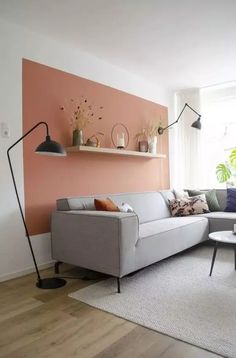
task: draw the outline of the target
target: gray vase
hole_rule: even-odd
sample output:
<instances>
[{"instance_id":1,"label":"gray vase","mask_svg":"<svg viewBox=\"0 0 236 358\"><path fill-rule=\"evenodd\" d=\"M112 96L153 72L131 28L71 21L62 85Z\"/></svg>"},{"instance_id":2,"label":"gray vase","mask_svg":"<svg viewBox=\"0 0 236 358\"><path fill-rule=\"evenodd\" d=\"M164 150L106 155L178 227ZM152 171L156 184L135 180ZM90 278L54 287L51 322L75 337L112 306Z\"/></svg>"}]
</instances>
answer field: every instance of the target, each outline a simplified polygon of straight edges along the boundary
<instances>
[{"instance_id":1,"label":"gray vase","mask_svg":"<svg viewBox=\"0 0 236 358\"><path fill-rule=\"evenodd\" d=\"M83 134L82 130L75 129L73 132L73 138L72 145L75 146L79 146L84 144L83 135Z\"/></svg>"}]
</instances>

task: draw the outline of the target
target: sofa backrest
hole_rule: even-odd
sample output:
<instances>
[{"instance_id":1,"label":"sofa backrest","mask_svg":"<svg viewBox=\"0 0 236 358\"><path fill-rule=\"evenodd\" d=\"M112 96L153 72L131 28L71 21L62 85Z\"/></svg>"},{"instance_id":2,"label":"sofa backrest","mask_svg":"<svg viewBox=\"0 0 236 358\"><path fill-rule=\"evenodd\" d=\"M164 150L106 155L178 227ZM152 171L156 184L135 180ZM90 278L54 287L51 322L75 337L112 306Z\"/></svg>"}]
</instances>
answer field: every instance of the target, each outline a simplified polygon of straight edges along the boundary
<instances>
[{"instance_id":1,"label":"sofa backrest","mask_svg":"<svg viewBox=\"0 0 236 358\"><path fill-rule=\"evenodd\" d=\"M216 189L216 194L217 198L221 211L225 211L224 210L226 206L227 198L227 190L225 189ZM206 190L201 190L202 192L206 192L210 190L208 189L204 189Z\"/></svg>"},{"instance_id":2,"label":"sofa backrest","mask_svg":"<svg viewBox=\"0 0 236 358\"><path fill-rule=\"evenodd\" d=\"M95 210L94 203L94 198L111 198L117 205L121 205L123 203L128 203L135 211L139 218L139 222L142 223L152 221L163 218L169 217L170 215L169 209L165 198L169 196L171 198L173 197L173 193L170 191L164 191L162 192L150 192L134 193L112 194L108 194L92 196L86 196L65 198L57 200L57 210L61 211L76 210Z\"/></svg>"},{"instance_id":3,"label":"sofa backrest","mask_svg":"<svg viewBox=\"0 0 236 358\"><path fill-rule=\"evenodd\" d=\"M216 189L216 195L222 212L223 210L224 212L225 206L226 208L227 196L227 190L225 189Z\"/></svg>"}]
</instances>

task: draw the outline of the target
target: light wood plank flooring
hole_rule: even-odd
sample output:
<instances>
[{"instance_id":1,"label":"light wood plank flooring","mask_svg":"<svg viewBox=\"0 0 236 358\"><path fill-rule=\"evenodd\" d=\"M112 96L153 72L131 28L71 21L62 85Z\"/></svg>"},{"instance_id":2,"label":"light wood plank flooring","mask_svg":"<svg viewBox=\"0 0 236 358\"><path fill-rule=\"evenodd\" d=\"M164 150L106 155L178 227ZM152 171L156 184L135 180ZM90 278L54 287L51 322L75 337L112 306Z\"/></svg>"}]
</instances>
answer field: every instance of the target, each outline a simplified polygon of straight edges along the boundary
<instances>
[{"instance_id":1,"label":"light wood plank flooring","mask_svg":"<svg viewBox=\"0 0 236 358\"><path fill-rule=\"evenodd\" d=\"M0 284L0 357L17 358L68 358L72 357L87 358L93 357L100 358L110 358L114 357L123 358L149 357L158 358L215 358L219 356L137 325L91 307L68 297L69 293L95 282L96 280L89 281L68 279L66 286L55 290L41 290L35 287L35 275L31 274L24 277L8 281ZM54 270L50 269L41 272L44 277L52 275ZM64 264L63 271L67 274L76 273Z\"/></svg>"}]
</instances>

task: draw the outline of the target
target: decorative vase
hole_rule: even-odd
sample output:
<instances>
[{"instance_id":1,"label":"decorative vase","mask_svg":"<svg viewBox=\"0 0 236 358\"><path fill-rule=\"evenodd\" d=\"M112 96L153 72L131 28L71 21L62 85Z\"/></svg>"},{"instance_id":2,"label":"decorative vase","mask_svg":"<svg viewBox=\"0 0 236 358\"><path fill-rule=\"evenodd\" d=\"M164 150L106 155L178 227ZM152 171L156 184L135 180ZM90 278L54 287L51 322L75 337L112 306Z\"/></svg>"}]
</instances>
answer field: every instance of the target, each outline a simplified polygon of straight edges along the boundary
<instances>
[{"instance_id":1,"label":"decorative vase","mask_svg":"<svg viewBox=\"0 0 236 358\"><path fill-rule=\"evenodd\" d=\"M148 149L149 153L156 154L157 152L157 136L153 136L155 137L150 138L148 144Z\"/></svg>"},{"instance_id":2,"label":"decorative vase","mask_svg":"<svg viewBox=\"0 0 236 358\"><path fill-rule=\"evenodd\" d=\"M83 134L82 130L76 129L73 132L73 138L72 145L75 146L79 146L84 144L83 135Z\"/></svg>"},{"instance_id":3,"label":"decorative vase","mask_svg":"<svg viewBox=\"0 0 236 358\"><path fill-rule=\"evenodd\" d=\"M142 152L148 152L148 142L147 140L143 140L138 142L139 151Z\"/></svg>"}]
</instances>

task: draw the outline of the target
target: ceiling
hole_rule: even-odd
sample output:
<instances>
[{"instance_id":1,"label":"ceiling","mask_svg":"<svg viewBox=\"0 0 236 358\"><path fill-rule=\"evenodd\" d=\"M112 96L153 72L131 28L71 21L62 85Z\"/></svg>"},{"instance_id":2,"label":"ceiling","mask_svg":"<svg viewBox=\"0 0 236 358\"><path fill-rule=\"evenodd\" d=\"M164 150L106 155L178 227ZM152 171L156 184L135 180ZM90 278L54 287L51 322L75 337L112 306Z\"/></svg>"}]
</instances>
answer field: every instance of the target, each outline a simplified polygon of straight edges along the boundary
<instances>
[{"instance_id":1,"label":"ceiling","mask_svg":"<svg viewBox=\"0 0 236 358\"><path fill-rule=\"evenodd\" d=\"M201 87L234 80L236 79L236 0L88 0L0 0L0 17L12 22L22 25L32 30L61 41L69 43L108 62L141 76L152 82L175 90L193 87Z\"/></svg>"}]
</instances>

